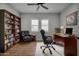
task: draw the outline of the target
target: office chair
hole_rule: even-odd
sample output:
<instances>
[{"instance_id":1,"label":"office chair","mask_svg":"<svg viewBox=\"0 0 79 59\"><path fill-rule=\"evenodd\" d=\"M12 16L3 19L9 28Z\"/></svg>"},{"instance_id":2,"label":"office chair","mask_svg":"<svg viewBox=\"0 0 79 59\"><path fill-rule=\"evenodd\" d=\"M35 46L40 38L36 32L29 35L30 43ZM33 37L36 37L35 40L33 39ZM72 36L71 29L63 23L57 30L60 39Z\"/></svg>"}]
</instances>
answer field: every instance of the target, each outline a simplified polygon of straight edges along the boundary
<instances>
[{"instance_id":1,"label":"office chair","mask_svg":"<svg viewBox=\"0 0 79 59\"><path fill-rule=\"evenodd\" d=\"M42 36L43 41L45 45L43 46L39 47L42 49L42 47L44 47L43 52L44 53L46 52L44 52L46 48L48 48L50 52L51 55L52 53L52 52L50 48L50 47L54 49L56 51L54 47L51 45L55 43L52 39L52 37L51 36L47 36L45 35L45 31L42 29L40 32Z\"/></svg>"}]
</instances>

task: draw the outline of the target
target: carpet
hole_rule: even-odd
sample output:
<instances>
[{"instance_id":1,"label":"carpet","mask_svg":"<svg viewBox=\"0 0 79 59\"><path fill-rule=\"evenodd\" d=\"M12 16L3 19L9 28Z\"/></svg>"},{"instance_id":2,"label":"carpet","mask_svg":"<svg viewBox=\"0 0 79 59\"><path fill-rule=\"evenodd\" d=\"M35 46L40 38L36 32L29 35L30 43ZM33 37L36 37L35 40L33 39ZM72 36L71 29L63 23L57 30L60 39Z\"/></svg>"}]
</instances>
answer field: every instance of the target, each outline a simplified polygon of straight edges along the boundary
<instances>
[{"instance_id":1,"label":"carpet","mask_svg":"<svg viewBox=\"0 0 79 59\"><path fill-rule=\"evenodd\" d=\"M40 49L40 46L44 45L43 42L38 42L36 47L35 56L60 56L64 56L64 47L57 45L53 45L56 50L56 51L51 48L50 48L52 52L52 55L50 53L48 49L45 50L45 53L42 52L42 49Z\"/></svg>"}]
</instances>

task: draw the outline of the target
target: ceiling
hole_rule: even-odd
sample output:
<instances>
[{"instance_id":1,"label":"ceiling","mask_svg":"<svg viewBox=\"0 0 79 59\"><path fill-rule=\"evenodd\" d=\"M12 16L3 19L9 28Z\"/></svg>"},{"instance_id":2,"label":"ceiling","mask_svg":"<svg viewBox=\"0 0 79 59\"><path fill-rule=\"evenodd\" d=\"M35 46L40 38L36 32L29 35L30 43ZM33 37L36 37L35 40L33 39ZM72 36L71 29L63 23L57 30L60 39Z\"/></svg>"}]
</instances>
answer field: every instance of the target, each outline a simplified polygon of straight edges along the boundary
<instances>
[{"instance_id":1,"label":"ceiling","mask_svg":"<svg viewBox=\"0 0 79 59\"><path fill-rule=\"evenodd\" d=\"M49 3L43 4L49 8L48 10L47 10L41 7L40 7L38 11L36 10L37 8L38 7L34 5L32 6L28 6L27 3L10 3L11 6L16 10L21 13L59 13L70 4L68 3Z\"/></svg>"}]
</instances>

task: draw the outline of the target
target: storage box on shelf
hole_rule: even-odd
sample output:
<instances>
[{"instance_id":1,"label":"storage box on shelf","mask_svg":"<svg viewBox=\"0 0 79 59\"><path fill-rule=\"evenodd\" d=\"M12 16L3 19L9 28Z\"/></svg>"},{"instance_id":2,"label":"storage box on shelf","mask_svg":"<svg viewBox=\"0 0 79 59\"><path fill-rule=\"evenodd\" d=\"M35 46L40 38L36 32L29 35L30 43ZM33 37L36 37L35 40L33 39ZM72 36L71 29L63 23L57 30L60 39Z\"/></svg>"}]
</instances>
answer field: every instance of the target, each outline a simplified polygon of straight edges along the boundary
<instances>
[{"instance_id":1,"label":"storage box on shelf","mask_svg":"<svg viewBox=\"0 0 79 59\"><path fill-rule=\"evenodd\" d=\"M15 44L15 41L16 43L19 42L20 39L20 34L19 33L20 33L20 18L5 10L0 10L0 52L4 52ZM18 35L19 39L17 39L17 37L16 37L15 33L18 33L19 35ZM16 19L16 18L18 18ZM17 19L19 19L17 20ZM17 21L15 22L15 21ZM17 23L16 23L17 22ZM19 25L18 24L19 24ZM18 31L17 30L18 30Z\"/></svg>"}]
</instances>

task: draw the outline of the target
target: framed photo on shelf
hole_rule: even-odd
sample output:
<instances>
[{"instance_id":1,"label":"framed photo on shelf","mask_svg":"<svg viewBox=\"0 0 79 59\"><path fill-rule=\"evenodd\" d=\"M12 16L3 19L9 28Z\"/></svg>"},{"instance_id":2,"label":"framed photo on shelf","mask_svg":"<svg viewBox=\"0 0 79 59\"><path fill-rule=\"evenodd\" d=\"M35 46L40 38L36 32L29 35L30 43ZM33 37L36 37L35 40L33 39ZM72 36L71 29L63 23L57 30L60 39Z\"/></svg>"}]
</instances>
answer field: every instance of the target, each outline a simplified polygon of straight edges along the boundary
<instances>
[{"instance_id":1,"label":"framed photo on shelf","mask_svg":"<svg viewBox=\"0 0 79 59\"><path fill-rule=\"evenodd\" d=\"M72 26L77 25L77 12L77 11L70 14L66 17L66 25L68 26Z\"/></svg>"}]
</instances>

